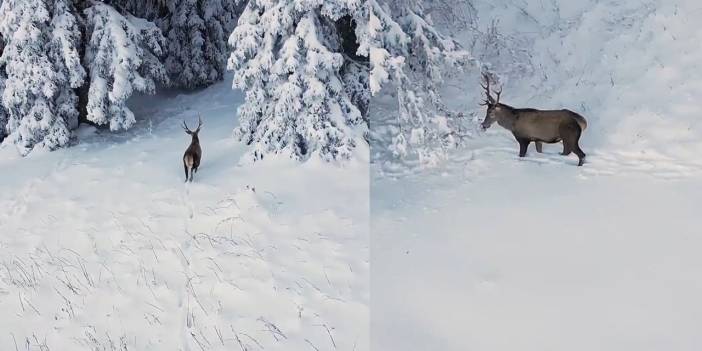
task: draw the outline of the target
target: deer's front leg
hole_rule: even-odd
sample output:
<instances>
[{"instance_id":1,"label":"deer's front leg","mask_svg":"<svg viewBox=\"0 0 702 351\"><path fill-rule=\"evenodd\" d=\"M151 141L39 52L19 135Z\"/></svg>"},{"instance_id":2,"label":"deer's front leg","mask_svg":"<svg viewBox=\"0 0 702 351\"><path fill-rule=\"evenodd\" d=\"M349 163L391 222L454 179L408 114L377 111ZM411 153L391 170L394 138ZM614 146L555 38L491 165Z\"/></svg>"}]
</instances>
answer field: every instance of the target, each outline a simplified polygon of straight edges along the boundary
<instances>
[{"instance_id":1,"label":"deer's front leg","mask_svg":"<svg viewBox=\"0 0 702 351\"><path fill-rule=\"evenodd\" d=\"M520 149L519 153L519 157L525 157L530 141L531 140L525 139L517 139L517 140L519 143Z\"/></svg>"},{"instance_id":2,"label":"deer's front leg","mask_svg":"<svg viewBox=\"0 0 702 351\"><path fill-rule=\"evenodd\" d=\"M536 149L538 153L542 153L543 152L542 145L543 147L543 143L539 141L535 141L535 143Z\"/></svg>"}]
</instances>

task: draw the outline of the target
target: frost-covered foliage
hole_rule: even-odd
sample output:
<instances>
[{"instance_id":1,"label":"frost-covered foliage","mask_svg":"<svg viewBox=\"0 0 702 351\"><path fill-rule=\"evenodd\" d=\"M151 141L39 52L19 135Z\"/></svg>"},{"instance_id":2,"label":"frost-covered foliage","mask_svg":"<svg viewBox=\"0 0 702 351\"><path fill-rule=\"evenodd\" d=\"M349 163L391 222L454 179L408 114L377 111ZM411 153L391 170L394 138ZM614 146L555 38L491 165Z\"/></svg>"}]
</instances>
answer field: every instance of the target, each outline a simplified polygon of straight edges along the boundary
<instances>
[{"instance_id":1,"label":"frost-covered foliage","mask_svg":"<svg viewBox=\"0 0 702 351\"><path fill-rule=\"evenodd\" d=\"M227 40L233 29L240 0L169 0L167 6L169 15L159 23L167 41L165 66L173 85L190 88L206 86L222 79L226 68L226 63L229 52Z\"/></svg>"},{"instance_id":2,"label":"frost-covered foliage","mask_svg":"<svg viewBox=\"0 0 702 351\"><path fill-rule=\"evenodd\" d=\"M2 96L5 86L6 75L4 68L0 65L0 144L7 135L6 128L8 117L4 107L2 103ZM1 31L0 33L0 57L2 56L4 45L3 36ZM0 0L0 6L1 8L2 0Z\"/></svg>"},{"instance_id":3,"label":"frost-covered foliage","mask_svg":"<svg viewBox=\"0 0 702 351\"><path fill-rule=\"evenodd\" d=\"M474 4L474 0L424 0L423 3L426 16L431 18L434 24L443 31L453 35L468 29L474 29L478 20L478 10Z\"/></svg>"},{"instance_id":4,"label":"frost-covered foliage","mask_svg":"<svg viewBox=\"0 0 702 351\"><path fill-rule=\"evenodd\" d=\"M425 18L422 1L412 0L385 1L369 0L370 13L368 21L367 32L361 38L361 52L367 52L371 61L370 84L370 92L375 95L387 84L391 85L396 91L399 110L399 118L389 147L395 156L403 157L416 156L422 164L432 164L445 155L446 148L456 144L454 135L459 126L457 115L446 107L441 98L439 90L445 79L446 72L451 72L475 62L468 52L460 48L455 41L439 33L429 18Z\"/></svg>"},{"instance_id":5,"label":"frost-covered foliage","mask_svg":"<svg viewBox=\"0 0 702 351\"><path fill-rule=\"evenodd\" d=\"M2 142L5 138L7 136L6 127L8 120L8 116L6 112L4 107L1 102L1 97L0 99L0 142ZM6 78L5 77L4 70L0 67L0 97L2 96L5 86L5 82Z\"/></svg>"},{"instance_id":6,"label":"frost-covered foliage","mask_svg":"<svg viewBox=\"0 0 702 351\"><path fill-rule=\"evenodd\" d=\"M167 3L178 0L112 0L108 2L120 10L127 11L135 16L153 21L159 17L162 17L166 12Z\"/></svg>"},{"instance_id":7,"label":"frost-covered foliage","mask_svg":"<svg viewBox=\"0 0 702 351\"><path fill-rule=\"evenodd\" d=\"M37 146L52 150L67 144L70 140L71 132L78 124L77 97L74 90L84 82L85 73L80 64L79 49L81 35L71 2L67 0L5 0L0 7L0 30L6 43L0 61L7 77L2 97L2 104L7 112L6 132L16 145L20 153L25 155Z\"/></svg>"},{"instance_id":8,"label":"frost-covered foliage","mask_svg":"<svg viewBox=\"0 0 702 351\"><path fill-rule=\"evenodd\" d=\"M155 94L156 82L167 82L165 69L159 59L165 41L159 29L151 22L128 15L124 16L110 6L103 4L96 4L84 11L87 21L87 31L89 38L83 63L88 69L90 79L87 108L87 119L99 125L108 124L111 130L129 129L135 121L134 115L125 104L133 91Z\"/></svg>"},{"instance_id":9,"label":"frost-covered foliage","mask_svg":"<svg viewBox=\"0 0 702 351\"><path fill-rule=\"evenodd\" d=\"M262 159L266 153L283 153L301 161L313 155L329 160L349 158L368 131L368 124L362 110L367 107L366 96L359 92L363 84L364 69L348 63L354 59L346 53L343 34L359 33L368 13L363 0L304 1L286 0L250 0L229 40L232 50L228 67L234 71L233 85L246 91L245 103L238 109L240 125L235 133L242 141L253 145L252 159ZM336 24L344 18L349 18L347 27L340 30ZM350 85L344 82L357 82Z\"/></svg>"}]
</instances>

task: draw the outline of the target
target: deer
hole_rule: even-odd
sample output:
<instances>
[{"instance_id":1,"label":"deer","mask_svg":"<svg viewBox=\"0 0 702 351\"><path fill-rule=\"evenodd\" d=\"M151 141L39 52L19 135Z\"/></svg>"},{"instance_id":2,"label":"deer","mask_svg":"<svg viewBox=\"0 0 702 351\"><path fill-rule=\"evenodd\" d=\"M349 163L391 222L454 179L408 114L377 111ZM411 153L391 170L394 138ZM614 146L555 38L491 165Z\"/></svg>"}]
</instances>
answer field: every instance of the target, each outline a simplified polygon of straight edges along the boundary
<instances>
[{"instance_id":1,"label":"deer","mask_svg":"<svg viewBox=\"0 0 702 351\"><path fill-rule=\"evenodd\" d=\"M586 155L579 146L579 141L583 131L587 128L587 122L584 117L572 111L566 109L556 110L541 110L530 108L516 108L500 102L502 87L496 93L494 99L491 94L490 77L484 73L482 79L486 82L480 84L486 95L486 99L479 105L487 107L486 117L481 124L483 130L487 130L495 122L512 133L519 145L519 157L525 157L529 144L534 141L538 153L543 153L543 143L556 143L562 141L563 145L562 155L566 156L575 153L579 159L578 166L583 166Z\"/></svg>"},{"instance_id":2,"label":"deer","mask_svg":"<svg viewBox=\"0 0 702 351\"><path fill-rule=\"evenodd\" d=\"M192 182L193 178L193 173L196 173L200 164L202 153L198 134L203 124L200 116L198 114L198 126L194 131L189 128L184 119L182 126L187 134L191 135L192 138L189 146L186 150L183 156L183 163L186 177L185 182Z\"/></svg>"}]
</instances>

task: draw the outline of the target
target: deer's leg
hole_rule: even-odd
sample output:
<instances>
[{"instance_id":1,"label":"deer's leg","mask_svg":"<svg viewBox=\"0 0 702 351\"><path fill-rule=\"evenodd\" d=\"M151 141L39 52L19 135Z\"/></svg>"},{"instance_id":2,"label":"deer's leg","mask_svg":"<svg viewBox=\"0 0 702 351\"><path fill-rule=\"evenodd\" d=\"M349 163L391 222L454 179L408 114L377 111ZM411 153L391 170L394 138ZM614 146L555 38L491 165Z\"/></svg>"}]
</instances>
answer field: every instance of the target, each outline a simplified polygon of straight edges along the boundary
<instances>
[{"instance_id":1,"label":"deer's leg","mask_svg":"<svg viewBox=\"0 0 702 351\"><path fill-rule=\"evenodd\" d=\"M563 142L563 150L561 154L562 155L566 156L569 155L572 151L572 149L571 149L565 139Z\"/></svg>"},{"instance_id":2,"label":"deer's leg","mask_svg":"<svg viewBox=\"0 0 702 351\"><path fill-rule=\"evenodd\" d=\"M531 140L525 139L518 139L519 144L520 146L519 157L525 157L530 141Z\"/></svg>"},{"instance_id":3,"label":"deer's leg","mask_svg":"<svg viewBox=\"0 0 702 351\"><path fill-rule=\"evenodd\" d=\"M568 151L568 155L572 151L578 156L579 160L578 166L582 166L586 155L579 146L579 140L582 133L581 127L576 123L572 123L568 125L564 125L562 129L563 133L562 134L566 136L563 140L564 142L564 151Z\"/></svg>"},{"instance_id":4,"label":"deer's leg","mask_svg":"<svg viewBox=\"0 0 702 351\"><path fill-rule=\"evenodd\" d=\"M535 143L536 149L538 153L542 153L543 151L542 146L543 148L543 143L539 141L535 141Z\"/></svg>"},{"instance_id":5,"label":"deer's leg","mask_svg":"<svg viewBox=\"0 0 702 351\"><path fill-rule=\"evenodd\" d=\"M582 166L584 162L586 155L579 146L578 143L577 139L573 148L573 152L578 156L579 160L578 166Z\"/></svg>"},{"instance_id":6,"label":"deer's leg","mask_svg":"<svg viewBox=\"0 0 702 351\"><path fill-rule=\"evenodd\" d=\"M189 175L188 174L188 169L187 164L186 166L184 162L185 179L185 182L189 181L188 180Z\"/></svg>"}]
</instances>

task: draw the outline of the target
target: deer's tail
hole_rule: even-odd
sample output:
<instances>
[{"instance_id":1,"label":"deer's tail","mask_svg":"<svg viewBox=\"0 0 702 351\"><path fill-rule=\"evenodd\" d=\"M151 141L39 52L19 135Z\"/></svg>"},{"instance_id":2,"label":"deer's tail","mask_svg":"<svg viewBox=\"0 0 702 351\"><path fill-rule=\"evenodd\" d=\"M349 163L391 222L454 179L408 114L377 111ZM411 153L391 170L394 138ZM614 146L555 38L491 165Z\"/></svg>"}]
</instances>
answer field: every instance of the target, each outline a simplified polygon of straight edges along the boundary
<instances>
[{"instance_id":1,"label":"deer's tail","mask_svg":"<svg viewBox=\"0 0 702 351\"><path fill-rule=\"evenodd\" d=\"M582 116L576 113L575 116L575 118L581 129L581 131L584 131L587 127L587 120Z\"/></svg>"},{"instance_id":2,"label":"deer's tail","mask_svg":"<svg viewBox=\"0 0 702 351\"><path fill-rule=\"evenodd\" d=\"M191 177L193 169L194 162L194 158L190 155L186 154L183 159L186 181Z\"/></svg>"}]
</instances>

